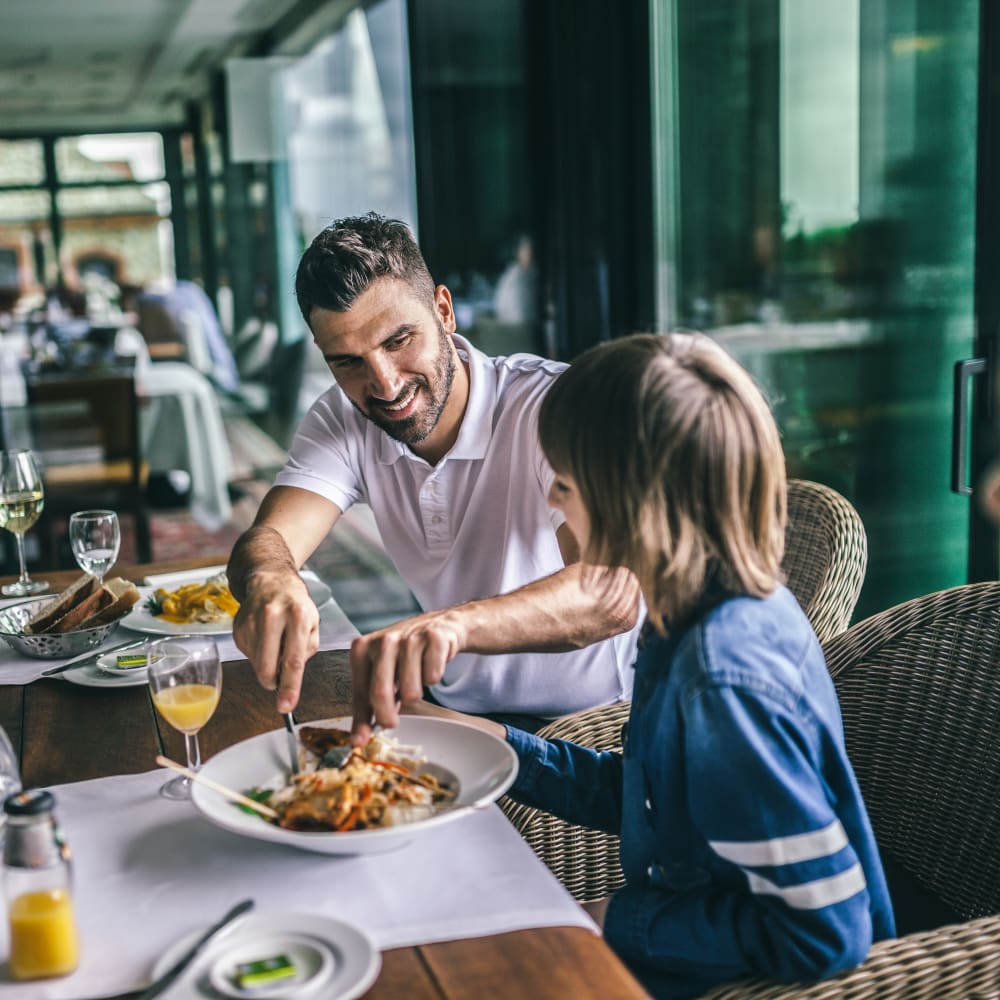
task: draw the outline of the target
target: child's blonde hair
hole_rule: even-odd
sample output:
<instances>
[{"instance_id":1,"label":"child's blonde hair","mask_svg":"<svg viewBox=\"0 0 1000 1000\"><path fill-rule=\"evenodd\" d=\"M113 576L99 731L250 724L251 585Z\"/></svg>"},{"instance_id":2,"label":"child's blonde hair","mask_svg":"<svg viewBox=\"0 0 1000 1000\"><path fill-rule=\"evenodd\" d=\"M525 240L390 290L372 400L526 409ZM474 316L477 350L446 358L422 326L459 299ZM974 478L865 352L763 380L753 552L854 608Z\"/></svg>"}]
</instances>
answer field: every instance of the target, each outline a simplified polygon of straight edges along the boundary
<instances>
[{"instance_id":1,"label":"child's blonde hair","mask_svg":"<svg viewBox=\"0 0 1000 1000\"><path fill-rule=\"evenodd\" d=\"M665 336L646 334L618 339L586 351L556 381L542 404L539 420L541 445L553 469L575 480L591 522L590 558L604 565L628 567L638 576L654 626L680 622L690 613L709 582L729 592L764 597L780 583L786 515L786 478L780 438L768 405L748 373L706 336L677 334Z\"/></svg>"}]
</instances>

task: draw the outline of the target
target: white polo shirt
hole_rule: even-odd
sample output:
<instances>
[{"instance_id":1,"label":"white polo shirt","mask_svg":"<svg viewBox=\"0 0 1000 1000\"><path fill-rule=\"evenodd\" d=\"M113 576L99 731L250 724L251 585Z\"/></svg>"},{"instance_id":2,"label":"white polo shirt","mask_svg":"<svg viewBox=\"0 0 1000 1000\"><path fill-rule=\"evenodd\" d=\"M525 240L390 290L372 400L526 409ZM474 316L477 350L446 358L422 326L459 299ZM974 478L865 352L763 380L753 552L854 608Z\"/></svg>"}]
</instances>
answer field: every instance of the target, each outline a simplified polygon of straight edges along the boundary
<instances>
[{"instance_id":1,"label":"white polo shirt","mask_svg":"<svg viewBox=\"0 0 1000 1000\"><path fill-rule=\"evenodd\" d=\"M565 519L545 502L554 475L542 453L537 434L538 410L546 391L566 365L525 354L490 359L457 335L453 337L460 354L469 364L469 400L457 440L449 452L433 467L359 413L336 384L314 403L294 437L288 462L276 479L276 485L293 486L319 494L345 511L356 501L370 504L387 552L424 610L434 610L507 592L564 568L555 532ZM637 630L574 652L489 655L461 653L447 666L442 682L434 688L435 697L446 706L473 713L514 712L553 717L629 697Z\"/></svg>"}]
</instances>

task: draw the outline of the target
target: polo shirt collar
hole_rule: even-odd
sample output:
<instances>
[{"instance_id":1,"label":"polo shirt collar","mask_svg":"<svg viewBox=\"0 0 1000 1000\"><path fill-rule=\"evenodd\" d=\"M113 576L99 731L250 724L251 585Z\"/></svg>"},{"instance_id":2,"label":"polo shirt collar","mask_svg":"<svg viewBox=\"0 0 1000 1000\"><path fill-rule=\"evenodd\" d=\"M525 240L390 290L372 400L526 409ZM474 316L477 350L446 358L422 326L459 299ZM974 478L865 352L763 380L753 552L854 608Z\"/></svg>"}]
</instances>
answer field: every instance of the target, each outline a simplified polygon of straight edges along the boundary
<instances>
[{"instance_id":1,"label":"polo shirt collar","mask_svg":"<svg viewBox=\"0 0 1000 1000\"><path fill-rule=\"evenodd\" d=\"M458 334L450 334L461 359L467 361L469 370L469 396L465 412L456 442L442 460L456 459L475 460L484 458L492 436L493 423L492 414L496 407L497 384L496 370L489 358ZM422 462L407 446L391 437L380 428L372 425L379 438L378 461L382 464L393 464L404 456Z\"/></svg>"}]
</instances>

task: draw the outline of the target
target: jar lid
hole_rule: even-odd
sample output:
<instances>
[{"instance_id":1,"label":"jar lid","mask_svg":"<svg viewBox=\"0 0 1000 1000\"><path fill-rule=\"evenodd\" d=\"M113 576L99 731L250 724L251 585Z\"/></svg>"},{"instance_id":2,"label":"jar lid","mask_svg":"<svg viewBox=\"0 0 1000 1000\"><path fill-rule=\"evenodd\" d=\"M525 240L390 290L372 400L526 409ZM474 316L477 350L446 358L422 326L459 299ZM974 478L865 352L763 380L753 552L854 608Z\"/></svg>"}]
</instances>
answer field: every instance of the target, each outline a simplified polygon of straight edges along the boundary
<instances>
[{"instance_id":1,"label":"jar lid","mask_svg":"<svg viewBox=\"0 0 1000 1000\"><path fill-rule=\"evenodd\" d=\"M55 806L55 798L50 792L43 789L30 789L10 795L4 800L3 807L6 814L12 816L36 816L52 812Z\"/></svg>"}]
</instances>

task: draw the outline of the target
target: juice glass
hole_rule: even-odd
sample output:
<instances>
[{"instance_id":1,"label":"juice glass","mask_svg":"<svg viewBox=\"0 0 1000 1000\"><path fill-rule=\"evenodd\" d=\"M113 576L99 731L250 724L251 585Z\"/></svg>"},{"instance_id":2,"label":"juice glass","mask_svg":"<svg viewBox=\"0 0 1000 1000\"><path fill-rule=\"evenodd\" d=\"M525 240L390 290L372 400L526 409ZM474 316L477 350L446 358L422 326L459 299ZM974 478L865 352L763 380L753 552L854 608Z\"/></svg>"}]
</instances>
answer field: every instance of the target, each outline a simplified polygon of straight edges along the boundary
<instances>
[{"instance_id":1,"label":"juice glass","mask_svg":"<svg viewBox=\"0 0 1000 1000\"><path fill-rule=\"evenodd\" d=\"M201 763L198 733L212 716L218 704L221 692L222 672L216 642L210 638L186 636L152 643L149 653L148 680L155 709L165 721L184 735L188 769L198 771ZM171 799L186 799L190 797L191 779L179 776L160 787L160 794Z\"/></svg>"}]
</instances>

